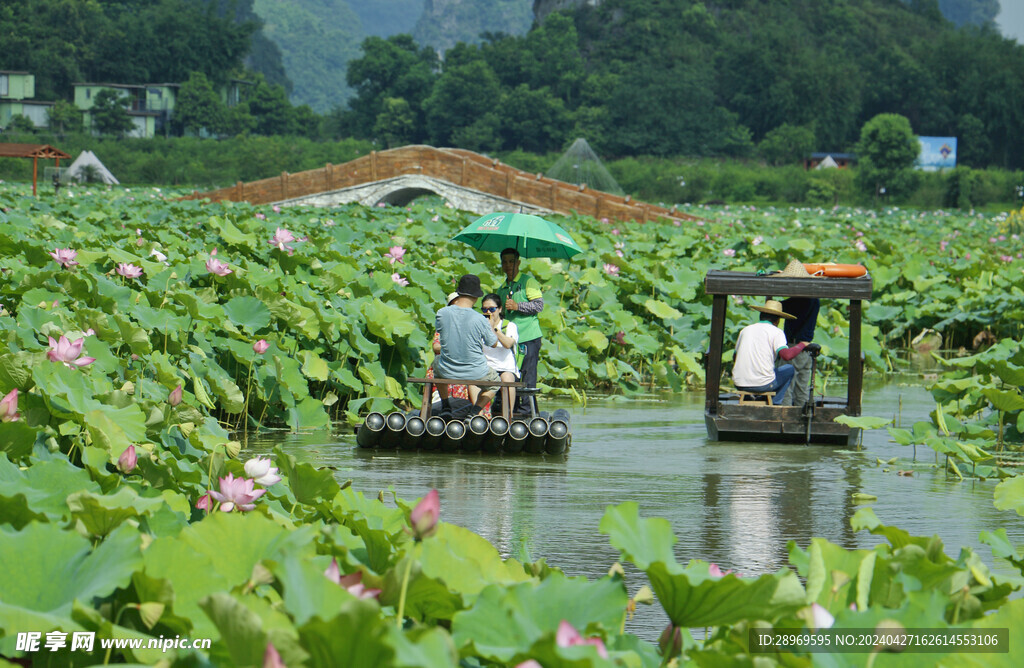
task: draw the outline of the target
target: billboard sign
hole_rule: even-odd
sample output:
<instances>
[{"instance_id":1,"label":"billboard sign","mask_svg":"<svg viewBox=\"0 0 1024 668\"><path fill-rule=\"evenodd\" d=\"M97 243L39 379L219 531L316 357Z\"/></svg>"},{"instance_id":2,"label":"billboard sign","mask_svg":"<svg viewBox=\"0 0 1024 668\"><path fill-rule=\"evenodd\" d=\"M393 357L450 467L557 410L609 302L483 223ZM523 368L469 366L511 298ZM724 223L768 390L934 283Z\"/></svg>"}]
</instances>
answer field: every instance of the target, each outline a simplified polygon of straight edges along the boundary
<instances>
[{"instance_id":1,"label":"billboard sign","mask_svg":"<svg viewBox=\"0 0 1024 668\"><path fill-rule=\"evenodd\" d=\"M953 169L956 165L957 137L929 137L921 136L917 138L920 142L921 149L914 168L925 171L935 171L945 169Z\"/></svg>"}]
</instances>

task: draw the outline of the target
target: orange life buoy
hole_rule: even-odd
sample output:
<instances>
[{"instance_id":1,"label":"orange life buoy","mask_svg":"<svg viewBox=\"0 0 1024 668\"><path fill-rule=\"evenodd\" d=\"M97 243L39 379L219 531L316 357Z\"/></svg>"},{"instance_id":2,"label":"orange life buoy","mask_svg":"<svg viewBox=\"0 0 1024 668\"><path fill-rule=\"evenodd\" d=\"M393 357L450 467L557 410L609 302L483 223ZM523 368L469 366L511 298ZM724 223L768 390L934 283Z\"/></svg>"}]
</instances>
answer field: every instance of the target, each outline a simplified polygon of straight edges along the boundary
<instances>
[{"instance_id":1,"label":"orange life buoy","mask_svg":"<svg viewBox=\"0 0 1024 668\"><path fill-rule=\"evenodd\" d=\"M826 264L822 263L810 264L804 263L805 270L812 275L830 277L860 277L867 274L867 269L863 265L851 264Z\"/></svg>"}]
</instances>

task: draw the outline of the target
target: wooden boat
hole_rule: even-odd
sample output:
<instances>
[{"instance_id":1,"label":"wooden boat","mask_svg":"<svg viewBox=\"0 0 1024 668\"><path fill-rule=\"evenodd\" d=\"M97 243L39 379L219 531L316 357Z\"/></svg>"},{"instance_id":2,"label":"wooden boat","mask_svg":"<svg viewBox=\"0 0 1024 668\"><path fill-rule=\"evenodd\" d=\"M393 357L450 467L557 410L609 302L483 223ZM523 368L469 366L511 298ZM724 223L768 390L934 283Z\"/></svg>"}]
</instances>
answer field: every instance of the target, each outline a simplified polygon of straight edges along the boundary
<instances>
[{"instance_id":1,"label":"wooden boat","mask_svg":"<svg viewBox=\"0 0 1024 668\"><path fill-rule=\"evenodd\" d=\"M705 293L713 296L711 331L706 370L705 420L709 439L715 441L761 441L850 445L857 441L860 430L833 421L840 415L860 416L864 358L861 347L862 300L871 299L873 283L870 274L857 278L841 277L796 277L773 275L758 275L748 272L712 270L705 277ZM849 377L846 397L814 397L813 410L811 406L777 406L761 404L740 403L739 393L721 391L722 361L727 304L729 295L778 298L806 297L849 301ZM808 418L810 423L808 440Z\"/></svg>"}]
</instances>

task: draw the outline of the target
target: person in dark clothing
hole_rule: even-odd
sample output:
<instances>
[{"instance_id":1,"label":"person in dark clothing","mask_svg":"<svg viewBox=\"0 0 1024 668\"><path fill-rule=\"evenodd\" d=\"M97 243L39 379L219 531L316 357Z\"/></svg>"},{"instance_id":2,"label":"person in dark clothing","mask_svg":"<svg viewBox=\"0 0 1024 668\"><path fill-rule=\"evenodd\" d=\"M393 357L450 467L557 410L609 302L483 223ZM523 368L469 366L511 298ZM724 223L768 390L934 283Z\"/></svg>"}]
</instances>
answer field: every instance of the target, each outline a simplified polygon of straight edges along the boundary
<instances>
[{"instance_id":1,"label":"person in dark clothing","mask_svg":"<svg viewBox=\"0 0 1024 668\"><path fill-rule=\"evenodd\" d=\"M806 345L813 342L817 317L820 309L820 300L816 298L792 297L782 301L782 309L796 318L784 322L784 331L790 347L800 344ZM782 405L803 406L809 399L809 390L812 365L812 355L806 349L802 351L791 360L795 372L790 391L783 401Z\"/></svg>"}]
</instances>

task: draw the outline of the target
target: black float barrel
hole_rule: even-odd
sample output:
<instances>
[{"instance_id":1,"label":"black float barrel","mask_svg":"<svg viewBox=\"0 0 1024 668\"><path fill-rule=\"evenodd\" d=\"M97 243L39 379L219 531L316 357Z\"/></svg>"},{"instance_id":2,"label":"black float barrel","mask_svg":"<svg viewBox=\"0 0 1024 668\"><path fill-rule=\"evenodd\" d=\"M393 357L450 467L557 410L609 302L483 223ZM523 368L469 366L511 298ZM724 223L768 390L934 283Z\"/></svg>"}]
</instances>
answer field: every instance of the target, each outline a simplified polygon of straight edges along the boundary
<instances>
[{"instance_id":1,"label":"black float barrel","mask_svg":"<svg viewBox=\"0 0 1024 668\"><path fill-rule=\"evenodd\" d=\"M529 429L529 435L525 442L524 449L528 452L534 454L538 454L543 452L549 426L547 420L542 417L535 417L529 421L528 425Z\"/></svg>"},{"instance_id":2,"label":"black float barrel","mask_svg":"<svg viewBox=\"0 0 1024 668\"><path fill-rule=\"evenodd\" d=\"M483 438L482 451L489 453L496 453L500 452L504 438L508 432L509 424L507 420L499 415L492 418L488 426L489 434Z\"/></svg>"},{"instance_id":3,"label":"black float barrel","mask_svg":"<svg viewBox=\"0 0 1024 668\"><path fill-rule=\"evenodd\" d=\"M569 425L566 421L555 417L549 424L548 436L545 445L545 453L555 455L563 453L566 449L570 434Z\"/></svg>"},{"instance_id":4,"label":"black float barrel","mask_svg":"<svg viewBox=\"0 0 1024 668\"><path fill-rule=\"evenodd\" d=\"M360 447L369 448L375 447L379 443L382 433L385 428L385 418L380 412L371 412L367 416L357 432L357 443Z\"/></svg>"},{"instance_id":5,"label":"black float barrel","mask_svg":"<svg viewBox=\"0 0 1024 668\"><path fill-rule=\"evenodd\" d=\"M446 431L446 425L443 419L434 415L426 421L425 428L425 433L420 442L420 448L424 450L436 450L440 445Z\"/></svg>"},{"instance_id":6,"label":"black float barrel","mask_svg":"<svg viewBox=\"0 0 1024 668\"><path fill-rule=\"evenodd\" d=\"M395 411L386 416L386 421L385 428L380 441L380 447L390 449L398 448L404 437L404 432L407 418L404 413Z\"/></svg>"},{"instance_id":7,"label":"black float barrel","mask_svg":"<svg viewBox=\"0 0 1024 668\"><path fill-rule=\"evenodd\" d=\"M441 442L441 449L448 451L453 451L459 448L467 430L465 423L459 419L454 419L447 422L446 426L445 435Z\"/></svg>"},{"instance_id":8,"label":"black float barrel","mask_svg":"<svg viewBox=\"0 0 1024 668\"><path fill-rule=\"evenodd\" d=\"M508 429L508 433L503 444L503 451L512 454L522 452L525 442L529 435L529 426L524 420L516 419L511 422Z\"/></svg>"},{"instance_id":9,"label":"black float barrel","mask_svg":"<svg viewBox=\"0 0 1024 668\"><path fill-rule=\"evenodd\" d=\"M481 415L476 415L469 420L467 433L459 447L464 451L477 451L481 448L484 438L489 432L489 424L487 419Z\"/></svg>"},{"instance_id":10,"label":"black float barrel","mask_svg":"<svg viewBox=\"0 0 1024 668\"><path fill-rule=\"evenodd\" d=\"M422 440L425 433L425 421L416 414L407 418L405 428L405 433L401 445L402 449L413 450L417 448Z\"/></svg>"}]
</instances>

